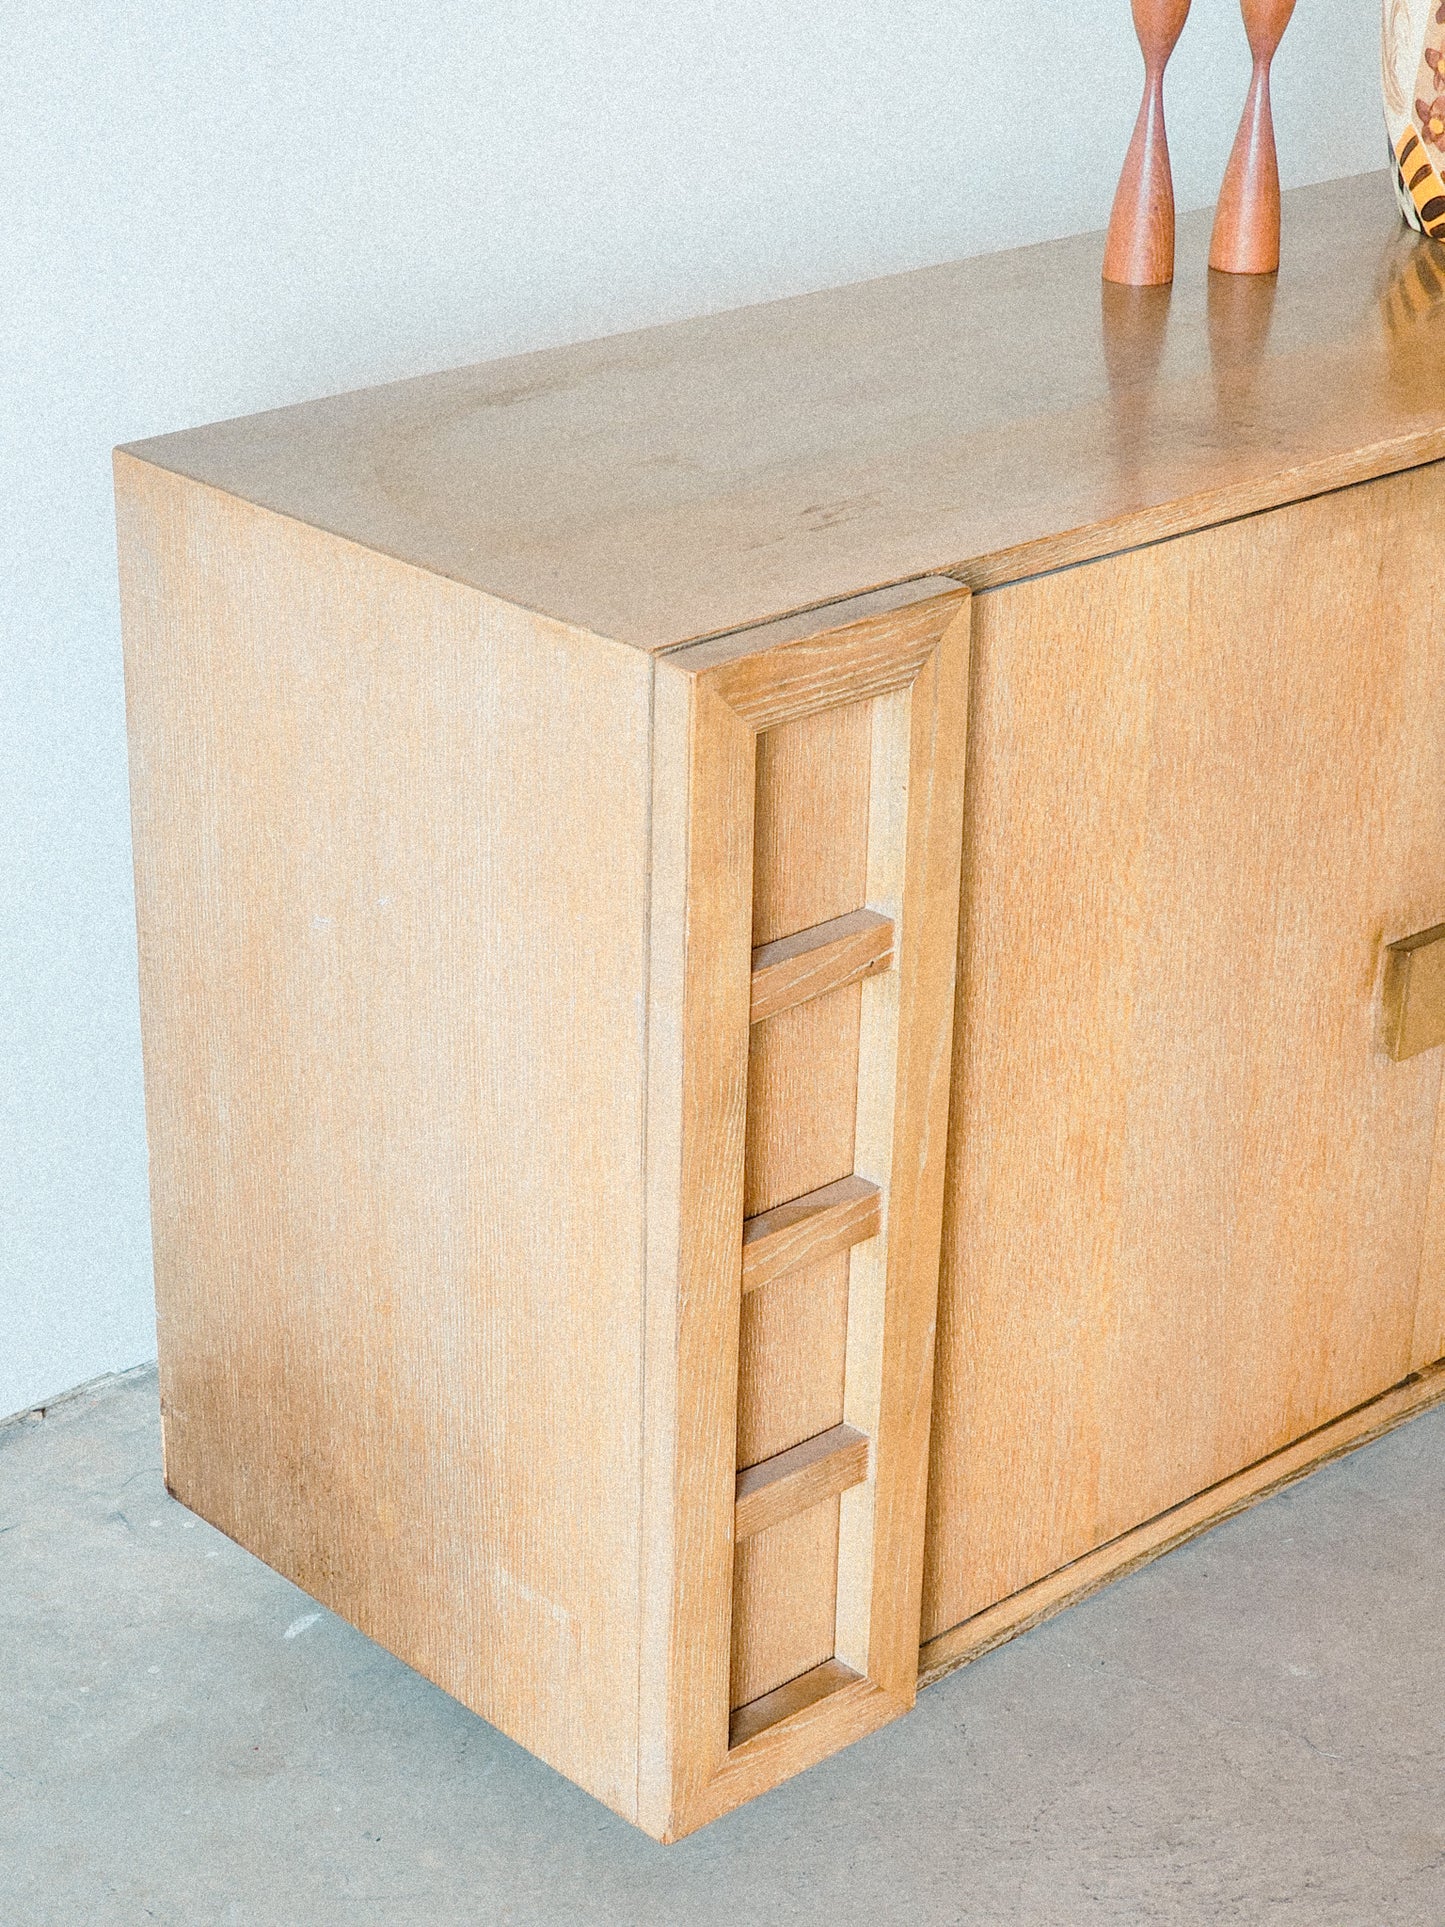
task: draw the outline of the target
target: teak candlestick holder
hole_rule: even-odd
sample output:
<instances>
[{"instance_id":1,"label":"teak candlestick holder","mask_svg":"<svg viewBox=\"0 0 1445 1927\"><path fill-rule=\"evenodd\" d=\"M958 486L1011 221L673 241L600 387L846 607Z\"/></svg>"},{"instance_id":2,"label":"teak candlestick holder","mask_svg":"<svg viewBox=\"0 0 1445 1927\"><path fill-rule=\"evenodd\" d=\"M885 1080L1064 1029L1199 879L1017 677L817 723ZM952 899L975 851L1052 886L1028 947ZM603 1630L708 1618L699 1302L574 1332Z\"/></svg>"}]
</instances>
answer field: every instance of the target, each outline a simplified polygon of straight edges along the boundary
<instances>
[{"instance_id":1,"label":"teak candlestick holder","mask_svg":"<svg viewBox=\"0 0 1445 1927\"><path fill-rule=\"evenodd\" d=\"M1164 285L1172 281L1174 262L1174 201L1163 105L1163 75L1188 15L1190 0L1132 0L1133 21L1145 64L1145 84L1139 112L1114 199L1107 236L1103 270L1104 280L1134 286Z\"/></svg>"},{"instance_id":2,"label":"teak candlestick holder","mask_svg":"<svg viewBox=\"0 0 1445 1927\"><path fill-rule=\"evenodd\" d=\"M1270 274L1278 269L1280 238L1280 185L1270 97L1270 65L1294 10L1295 0L1241 0L1241 9L1254 63L1248 95L1222 184L1214 223L1209 261L1211 269L1233 274Z\"/></svg>"}]
</instances>

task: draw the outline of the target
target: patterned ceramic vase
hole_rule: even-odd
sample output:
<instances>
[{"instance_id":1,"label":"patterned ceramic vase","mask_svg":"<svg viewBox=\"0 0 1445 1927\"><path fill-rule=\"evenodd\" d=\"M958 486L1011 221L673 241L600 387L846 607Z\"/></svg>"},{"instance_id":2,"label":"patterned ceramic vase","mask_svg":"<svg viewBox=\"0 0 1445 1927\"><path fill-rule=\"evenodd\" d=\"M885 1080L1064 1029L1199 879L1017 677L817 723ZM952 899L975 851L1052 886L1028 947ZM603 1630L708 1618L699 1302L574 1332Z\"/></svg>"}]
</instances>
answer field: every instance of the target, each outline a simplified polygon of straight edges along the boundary
<instances>
[{"instance_id":1,"label":"patterned ceramic vase","mask_svg":"<svg viewBox=\"0 0 1445 1927\"><path fill-rule=\"evenodd\" d=\"M1397 193L1404 218L1414 229L1445 239L1445 70L1445 0L1382 0L1382 82L1386 122L1394 161Z\"/></svg>"}]
</instances>

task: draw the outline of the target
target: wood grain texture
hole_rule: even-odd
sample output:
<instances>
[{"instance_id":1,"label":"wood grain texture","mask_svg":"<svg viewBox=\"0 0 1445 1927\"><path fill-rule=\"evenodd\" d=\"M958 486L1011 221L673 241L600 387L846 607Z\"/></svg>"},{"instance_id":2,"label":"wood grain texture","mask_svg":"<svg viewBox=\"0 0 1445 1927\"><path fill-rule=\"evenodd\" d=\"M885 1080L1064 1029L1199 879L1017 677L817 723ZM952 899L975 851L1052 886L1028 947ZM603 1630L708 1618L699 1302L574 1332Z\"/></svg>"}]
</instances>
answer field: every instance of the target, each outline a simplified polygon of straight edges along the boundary
<instances>
[{"instance_id":1,"label":"wood grain texture","mask_svg":"<svg viewBox=\"0 0 1445 1927\"><path fill-rule=\"evenodd\" d=\"M612 649L122 456L117 471L144 1046L167 1480L184 1503L622 1814L636 1814L641 1437L644 1067L636 1015L647 974L648 687L634 652Z\"/></svg>"},{"instance_id":2,"label":"wood grain texture","mask_svg":"<svg viewBox=\"0 0 1445 1927\"><path fill-rule=\"evenodd\" d=\"M765 631L768 649L857 628L859 624L911 609L914 605L957 593L958 584L950 574L919 577L801 608L788 615L765 618L714 632L705 639L708 646L704 653L698 640L681 645L694 652L691 659L700 667L704 661L722 663L756 651Z\"/></svg>"},{"instance_id":3,"label":"wood grain texture","mask_svg":"<svg viewBox=\"0 0 1445 1927\"><path fill-rule=\"evenodd\" d=\"M867 845L863 882L888 889L900 940L898 967L752 1028L752 1042L774 1026L898 981L870 1019L868 1110L856 1103L856 1140L877 1163L873 1183L901 1183L909 1214L886 1244L903 1262L878 1269L856 1322L849 1293L844 1399L867 1396L900 1463L880 1464L871 1477L868 1555L849 1552L850 1588L868 1593L862 1641L887 1688L871 1677L786 1714L718 1757L718 1731L728 1732L727 1682L718 1683L717 1580L734 1542L717 1518L714 1484L720 1440L741 1441L745 1427L723 1427L717 1394L738 1388L739 1317L801 1279L782 1279L743 1298L741 1211L734 1223L731 1262L721 1213L685 1219L686 1147L707 1143L747 1198L750 1182L734 1138L718 1136L736 1098L737 1003L726 1001L724 1061L711 1028L689 1035L686 986L738 981L736 949L757 848L743 794L755 788L763 757L743 752L710 704L732 660L691 673L690 650L659 662L654 707L654 912L665 940L654 950L649 1103L649 1206L668 1228L649 1233L648 1448L644 1453L645 1607L639 1809L658 1838L676 1838L908 1707L914 1694L924 1475L941 1175L895 1168L918 1160L944 1128L955 946L968 630L966 591L936 601L934 640L919 669L872 703L864 732ZM778 1613L779 1589L750 1564L768 1537L759 1533L741 1545L734 1601L769 1597L774 1617L753 1642L734 1622L731 1673L741 1692L755 1692L754 1659L765 1653L779 1685L817 1662L811 1614L828 1592L811 1589L804 1614ZM772 677L780 716L749 712L760 733L798 722L787 671ZM857 656L843 636L837 654L839 703L855 701ZM692 893L705 890L730 905L721 940L710 912L691 913ZM704 1480L705 1530L689 1518L689 1481ZM780 1627L807 1625L781 1673ZM682 1419L691 1386L712 1435ZM690 1267L703 1318L674 1283ZM913 658L916 633L904 626L899 653ZM777 654L811 643L808 633L777 646ZM679 1329L695 1343L680 1364ZM813 820L850 821L829 809Z\"/></svg>"},{"instance_id":4,"label":"wood grain texture","mask_svg":"<svg viewBox=\"0 0 1445 1927\"><path fill-rule=\"evenodd\" d=\"M1445 1129L1441 1129L1445 1119L1445 1082L1442 1082L1440 1099L1437 1105L1429 1186L1417 1276L1415 1315L1410 1354L1411 1369L1419 1373L1445 1358Z\"/></svg>"},{"instance_id":5,"label":"wood grain texture","mask_svg":"<svg viewBox=\"0 0 1445 1927\"><path fill-rule=\"evenodd\" d=\"M1396 1060L1404 1060L1445 1043L1445 925L1438 925L1388 947L1382 996L1387 1049Z\"/></svg>"},{"instance_id":6,"label":"wood grain texture","mask_svg":"<svg viewBox=\"0 0 1445 1927\"><path fill-rule=\"evenodd\" d=\"M809 634L783 647L757 648L757 629L695 644L687 656L696 673L707 673L720 696L741 716L767 733L824 712L834 714L911 684L959 601L957 588L863 620Z\"/></svg>"},{"instance_id":7,"label":"wood grain texture","mask_svg":"<svg viewBox=\"0 0 1445 1927\"><path fill-rule=\"evenodd\" d=\"M907 1705L913 1693L913 1625L921 1579L923 1505L942 1164L926 1171L926 1146L945 1141L949 1055L940 1046L952 1002L967 689L968 633L967 598L956 595L937 609L949 622L913 683L874 701L870 707L867 890L871 901L885 904L904 935L898 970L858 986L875 997L859 1043L869 1062L867 1085L854 1108L854 1160L884 1187L899 1172L905 1211L888 1238L855 1248L850 1274L845 1414L858 1428L883 1426L891 1448L863 1489L850 1490L842 1505L838 1599L839 1657L878 1678ZM795 1566L778 1570L775 1603L784 1618L801 1616L791 1601L816 1590L818 1579Z\"/></svg>"},{"instance_id":8,"label":"wood grain texture","mask_svg":"<svg viewBox=\"0 0 1445 1927\"><path fill-rule=\"evenodd\" d=\"M852 1173L859 1044L860 985L855 983L750 1026L744 1209L750 1218Z\"/></svg>"},{"instance_id":9,"label":"wood grain texture","mask_svg":"<svg viewBox=\"0 0 1445 1927\"><path fill-rule=\"evenodd\" d=\"M860 986L876 1003L864 1012L855 1167L885 1188L886 1220L883 1239L854 1249L850 1284L849 1362L844 1415L874 1440L872 1509L865 1521L842 1508L837 1656L869 1676L896 1704L911 1705L915 1690L914 1630L920 1610L941 1228L944 1200L966 758L969 738L970 606L963 599L902 704L895 698L875 705L876 749L870 815L870 891L899 918L897 971Z\"/></svg>"},{"instance_id":10,"label":"wood grain texture","mask_svg":"<svg viewBox=\"0 0 1445 1927\"><path fill-rule=\"evenodd\" d=\"M724 1764L685 1816L685 1830L693 1831L789 1779L908 1711L913 1701L901 1702L866 1678L846 1679L841 1668L823 1681L832 1689L812 1700L800 1689L801 1705L791 1704L785 1687L777 1698L755 1703L750 1718L737 1709L743 1735L729 1750Z\"/></svg>"},{"instance_id":11,"label":"wood grain texture","mask_svg":"<svg viewBox=\"0 0 1445 1927\"><path fill-rule=\"evenodd\" d=\"M756 1735L804 1710L843 1687L857 1684L861 1678L852 1668L830 1658L769 1693L737 1708L732 1716L730 1727L730 1747L740 1747Z\"/></svg>"},{"instance_id":12,"label":"wood grain texture","mask_svg":"<svg viewBox=\"0 0 1445 1927\"><path fill-rule=\"evenodd\" d=\"M753 945L755 950L861 907L865 896L871 749L870 720L867 704L843 702L833 709L765 730L757 739L753 887Z\"/></svg>"},{"instance_id":13,"label":"wood grain texture","mask_svg":"<svg viewBox=\"0 0 1445 1927\"><path fill-rule=\"evenodd\" d=\"M869 1441L864 1435L842 1423L736 1475L736 1512L735 1539L740 1542L843 1492L868 1477Z\"/></svg>"},{"instance_id":14,"label":"wood grain texture","mask_svg":"<svg viewBox=\"0 0 1445 1927\"><path fill-rule=\"evenodd\" d=\"M876 1235L881 1225L880 1187L870 1181L851 1175L744 1221L742 1287L747 1294L798 1267L814 1265Z\"/></svg>"},{"instance_id":15,"label":"wood grain texture","mask_svg":"<svg viewBox=\"0 0 1445 1927\"><path fill-rule=\"evenodd\" d=\"M867 888L870 900L901 914L908 879L909 777L913 743L913 689L896 691L874 701ZM879 1183L881 1205L892 1173L899 1072L901 981L896 972L865 982L861 989L858 1104L855 1118L854 1175L872 1174ZM842 1415L868 1436L876 1436L881 1420L889 1271L889 1243L882 1235L851 1250L849 1269L847 1364ZM835 1655L865 1675L868 1671L872 1622L877 1490L873 1480L845 1494L840 1502L839 1574Z\"/></svg>"},{"instance_id":16,"label":"wood grain texture","mask_svg":"<svg viewBox=\"0 0 1445 1927\"><path fill-rule=\"evenodd\" d=\"M1445 473L1434 466L979 599L954 1089L933 1438L925 1637L934 1637L1390 1387L1409 1371L1440 1072L1437 1053L1392 1063L1382 1044L1379 1003L1385 946L1445 913L1445 708L1419 700L1445 673L1429 583ZM1066 647L1070 674L1061 689L1053 668Z\"/></svg>"},{"instance_id":17,"label":"wood grain texture","mask_svg":"<svg viewBox=\"0 0 1445 1927\"><path fill-rule=\"evenodd\" d=\"M1178 262L1158 379L1111 357L1110 317L1099 301L1102 236L1083 236L336 397L140 444L145 457L390 555L601 635L653 650L941 571L980 588L1445 455L1440 380L1445 295L1436 287L1413 312L1380 308L1377 290L1396 264L1429 251L1401 235L1388 174L1298 189L1284 197L1286 240L1273 327L1243 358L1218 365L1207 313L1208 209L1180 218ZM1148 379L1156 398L1146 429L1128 391Z\"/></svg>"},{"instance_id":18,"label":"wood grain texture","mask_svg":"<svg viewBox=\"0 0 1445 1927\"><path fill-rule=\"evenodd\" d=\"M1382 1395L1116 1539L932 1639L921 1647L919 1685L925 1686L1202 1533L1337 1458L1368 1443L1445 1399L1445 1365L1409 1378Z\"/></svg>"},{"instance_id":19,"label":"wood grain texture","mask_svg":"<svg viewBox=\"0 0 1445 1927\"><path fill-rule=\"evenodd\" d=\"M842 1422L848 1317L849 1265L846 1251L779 1277L743 1297L740 1318L737 1464L751 1465ZM836 1556L825 1580L831 1601ZM791 1576L803 1571L795 1560L784 1569ZM740 1622L734 1617L735 1644ZM824 1587L821 1571L815 1591Z\"/></svg>"},{"instance_id":20,"label":"wood grain texture","mask_svg":"<svg viewBox=\"0 0 1445 1927\"><path fill-rule=\"evenodd\" d=\"M840 699L837 706L767 727L757 738L753 891L754 960L795 931L845 916L862 904L866 885L871 742L869 706ZM857 1097L860 993L857 982L753 1025L749 1061L745 1209L758 1215L851 1174ZM842 1260L814 1273L815 1293L778 1285L763 1304L745 1303L738 1403L738 1465L794 1445L841 1421L847 1324L847 1265ZM768 1533L739 1561L732 1626L734 1698L753 1699L831 1654L837 1578L837 1505L829 1534L803 1542L794 1535ZM808 632L791 637L783 655L805 654L815 674L820 644ZM831 1629L820 1647L820 1624ZM753 687L768 679L755 670ZM910 621L907 608L892 619Z\"/></svg>"},{"instance_id":21,"label":"wood grain texture","mask_svg":"<svg viewBox=\"0 0 1445 1927\"><path fill-rule=\"evenodd\" d=\"M1399 1378L1445 1354L1445 1093L1437 1051L1391 1061L1383 1012L1389 946L1445 919L1445 748L1432 541L1445 501L1445 444L1445 286L1373 177L1298 194L1279 281L1225 295L1195 249L1167 301L1099 300L1097 236L377 390L151 443L117 459L168 1477L208 1517L659 1839L679 1836L907 1708L915 1691L939 1229L947 1205L927 1600L935 1660L993 1637L1187 1528L1294 1466L1426 1396ZM750 1025L753 951L862 909L893 923L892 965ZM737 1473L841 1426L872 1441L866 1478L737 1543ZM804 1196L853 1179L877 1187L866 1218L785 1215ZM971 585L1008 584L978 601L968 828L961 827Z\"/></svg>"},{"instance_id":22,"label":"wood grain texture","mask_svg":"<svg viewBox=\"0 0 1445 1927\"><path fill-rule=\"evenodd\" d=\"M833 1654L839 1521L837 1496L832 1496L739 1542L734 1566L733 1623L747 1626L749 1636L732 1644L729 1701L731 1707L757 1702L782 1684L830 1659ZM816 1577L812 1584L776 1593L777 1575L801 1568ZM737 1742L730 1720L729 1747Z\"/></svg>"},{"instance_id":23,"label":"wood grain texture","mask_svg":"<svg viewBox=\"0 0 1445 1927\"><path fill-rule=\"evenodd\" d=\"M891 967L895 936L892 920L865 907L753 949L751 1020L757 1022L798 1004Z\"/></svg>"}]
</instances>

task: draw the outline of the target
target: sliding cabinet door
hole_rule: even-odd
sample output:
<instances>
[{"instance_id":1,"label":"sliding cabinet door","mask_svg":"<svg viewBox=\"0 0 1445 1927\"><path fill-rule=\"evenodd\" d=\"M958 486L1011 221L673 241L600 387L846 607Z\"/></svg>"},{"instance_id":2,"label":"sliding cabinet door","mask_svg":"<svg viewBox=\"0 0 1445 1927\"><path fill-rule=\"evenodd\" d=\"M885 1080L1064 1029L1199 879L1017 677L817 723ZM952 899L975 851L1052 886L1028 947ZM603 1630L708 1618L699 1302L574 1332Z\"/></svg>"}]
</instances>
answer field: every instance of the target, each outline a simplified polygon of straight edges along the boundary
<instances>
[{"instance_id":1,"label":"sliding cabinet door","mask_svg":"<svg viewBox=\"0 0 1445 1927\"><path fill-rule=\"evenodd\" d=\"M1436 465L976 597L958 989L923 1626L927 1640L1389 1387L1445 1351L1439 1200L1430 1201L1442 1052L1393 1056L1384 1011L1389 945L1445 921L1445 596L1439 566L1445 471Z\"/></svg>"}]
</instances>

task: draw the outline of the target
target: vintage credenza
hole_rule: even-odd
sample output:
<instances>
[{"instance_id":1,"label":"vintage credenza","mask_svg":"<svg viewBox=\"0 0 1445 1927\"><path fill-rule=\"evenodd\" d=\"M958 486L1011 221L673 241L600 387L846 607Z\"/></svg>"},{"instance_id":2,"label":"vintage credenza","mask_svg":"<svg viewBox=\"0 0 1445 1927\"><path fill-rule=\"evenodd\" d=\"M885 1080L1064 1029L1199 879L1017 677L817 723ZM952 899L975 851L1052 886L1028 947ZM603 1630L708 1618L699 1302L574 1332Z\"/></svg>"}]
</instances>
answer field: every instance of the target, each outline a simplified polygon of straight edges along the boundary
<instances>
[{"instance_id":1,"label":"vintage credenza","mask_svg":"<svg viewBox=\"0 0 1445 1927\"><path fill-rule=\"evenodd\" d=\"M640 1827L673 1839L904 1711L928 1678L1445 1392L1445 1133L1440 1134L1445 902L1445 253L1401 231L1384 175L1289 195L1279 280L1205 275L1206 216L1184 220L1173 291L1100 288L1100 237L1071 240L391 385L146 442L116 455L166 1473L183 1501Z\"/></svg>"}]
</instances>

